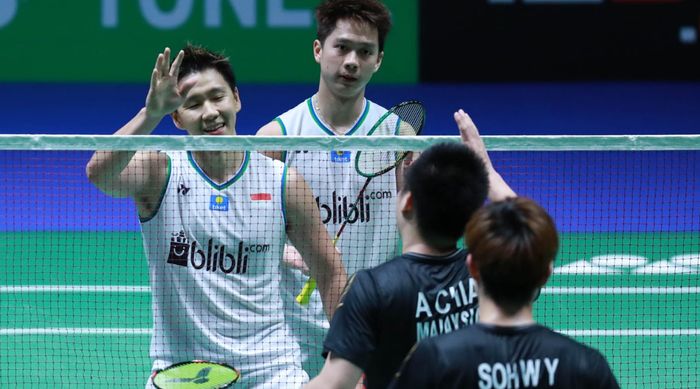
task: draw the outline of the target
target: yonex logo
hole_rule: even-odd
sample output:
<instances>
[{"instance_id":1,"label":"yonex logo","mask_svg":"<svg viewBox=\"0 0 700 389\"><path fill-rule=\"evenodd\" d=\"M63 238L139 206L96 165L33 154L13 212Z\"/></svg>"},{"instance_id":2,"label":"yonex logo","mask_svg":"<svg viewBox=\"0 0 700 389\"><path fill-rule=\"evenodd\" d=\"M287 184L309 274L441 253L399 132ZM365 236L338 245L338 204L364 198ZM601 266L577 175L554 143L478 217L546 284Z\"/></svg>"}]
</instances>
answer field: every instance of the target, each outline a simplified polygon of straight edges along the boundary
<instances>
[{"instance_id":1,"label":"yonex logo","mask_svg":"<svg viewBox=\"0 0 700 389\"><path fill-rule=\"evenodd\" d=\"M190 190L191 189L187 187L183 184L185 183L180 183L180 184L177 190L177 193L183 195L187 195L187 194Z\"/></svg>"},{"instance_id":2,"label":"yonex logo","mask_svg":"<svg viewBox=\"0 0 700 389\"><path fill-rule=\"evenodd\" d=\"M194 377L188 378L171 378L165 381L171 383L189 383L191 382L195 384L203 384L209 382L209 378L208 377L212 368L210 367L200 369L200 370Z\"/></svg>"},{"instance_id":3,"label":"yonex logo","mask_svg":"<svg viewBox=\"0 0 700 389\"><path fill-rule=\"evenodd\" d=\"M172 234L171 239L167 263L185 267L191 266L197 270L205 269L206 271L215 272L220 271L226 274L232 273L237 274L246 274L248 267L249 254L265 253L269 252L271 248L270 244L244 244L244 242L238 242L237 249L234 253L228 253L226 245L214 243L212 238L209 239L206 246L201 245L196 241L190 241L183 230L178 233Z\"/></svg>"},{"instance_id":4,"label":"yonex logo","mask_svg":"<svg viewBox=\"0 0 700 389\"><path fill-rule=\"evenodd\" d=\"M651 261L648 257L626 254L612 254L596 256L586 260L576 261L560 267L555 268L554 274L606 274L610 275L621 274L648 275L671 274L696 274L700 273L700 253L675 255L667 260Z\"/></svg>"}]
</instances>

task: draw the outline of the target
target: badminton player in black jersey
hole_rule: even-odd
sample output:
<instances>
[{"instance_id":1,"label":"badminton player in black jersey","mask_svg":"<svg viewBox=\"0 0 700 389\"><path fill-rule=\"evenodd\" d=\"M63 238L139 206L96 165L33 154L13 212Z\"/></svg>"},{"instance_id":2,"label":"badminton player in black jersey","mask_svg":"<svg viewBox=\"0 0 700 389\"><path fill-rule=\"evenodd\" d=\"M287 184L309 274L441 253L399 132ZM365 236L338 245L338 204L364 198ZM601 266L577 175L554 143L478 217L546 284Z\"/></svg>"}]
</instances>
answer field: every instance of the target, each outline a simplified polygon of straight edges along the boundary
<instances>
[{"instance_id":1,"label":"badminton player in black jersey","mask_svg":"<svg viewBox=\"0 0 700 389\"><path fill-rule=\"evenodd\" d=\"M466 238L470 253L467 260L470 272L478 285L480 311L478 324L445 335L420 342L407 358L393 383L392 388L579 388L583 389L620 388L606 360L598 351L536 323L533 318L533 298L552 273L553 263L558 247L558 236L552 219L541 207L531 200L523 198L514 198L490 204L476 212L467 227Z\"/></svg>"},{"instance_id":2,"label":"badminton player in black jersey","mask_svg":"<svg viewBox=\"0 0 700 389\"><path fill-rule=\"evenodd\" d=\"M406 354L417 340L456 330L476 322L478 303L476 287L465 265L467 252L456 248L471 215L483 204L487 196L493 201L515 195L491 164L485 148L476 128L467 114L461 110L454 115L462 137L462 143L441 144L428 148L408 169L397 200L397 221L402 240L402 255L373 269L359 271L350 279L333 318L324 345L325 364L318 376L308 384L306 388L354 388L364 371L363 383L368 388L385 388L399 367Z\"/></svg>"}]
</instances>

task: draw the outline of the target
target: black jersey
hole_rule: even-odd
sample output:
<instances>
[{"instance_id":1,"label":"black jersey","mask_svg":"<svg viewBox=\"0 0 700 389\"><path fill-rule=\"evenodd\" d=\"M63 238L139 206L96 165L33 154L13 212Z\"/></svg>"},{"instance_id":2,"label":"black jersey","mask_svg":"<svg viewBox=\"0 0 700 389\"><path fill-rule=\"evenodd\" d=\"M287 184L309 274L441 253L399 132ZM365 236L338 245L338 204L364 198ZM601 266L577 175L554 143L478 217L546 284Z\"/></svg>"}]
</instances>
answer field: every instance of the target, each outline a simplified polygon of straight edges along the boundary
<instances>
[{"instance_id":1,"label":"black jersey","mask_svg":"<svg viewBox=\"0 0 700 389\"><path fill-rule=\"evenodd\" d=\"M480 389L499 388L574 388L587 389L620 388L605 358L596 350L575 341L568 337L536 324L518 327L497 327L479 323L465 329L419 343L407 358L390 388L476 388Z\"/></svg>"},{"instance_id":2,"label":"black jersey","mask_svg":"<svg viewBox=\"0 0 700 389\"><path fill-rule=\"evenodd\" d=\"M459 250L449 255L437 257L412 254L405 254L372 269L359 271L350 279L344 295L332 319L330 329L324 343L324 357L329 353L347 360L364 370L367 388L386 388L406 355L417 340L453 331L476 322L478 303L476 285L470 276L465 264L466 251Z\"/></svg>"}]
</instances>

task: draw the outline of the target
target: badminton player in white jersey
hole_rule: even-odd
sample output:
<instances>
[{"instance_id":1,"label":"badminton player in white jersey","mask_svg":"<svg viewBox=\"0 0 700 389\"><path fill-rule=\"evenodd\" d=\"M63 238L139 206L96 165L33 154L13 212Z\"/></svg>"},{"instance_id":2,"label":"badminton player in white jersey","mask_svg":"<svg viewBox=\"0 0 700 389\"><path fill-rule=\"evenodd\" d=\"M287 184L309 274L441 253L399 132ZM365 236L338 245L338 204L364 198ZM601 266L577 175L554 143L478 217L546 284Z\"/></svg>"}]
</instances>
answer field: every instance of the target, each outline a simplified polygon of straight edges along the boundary
<instances>
[{"instance_id":1,"label":"badminton player in white jersey","mask_svg":"<svg viewBox=\"0 0 700 389\"><path fill-rule=\"evenodd\" d=\"M290 336L284 318L279 286L283 248L287 237L303 255L313 276L317 278L326 313L330 317L346 279L341 259L322 223L310 189L301 176L283 164L253 152L225 151L188 152L98 151L93 155L86 168L89 180L105 193L115 197L132 197L138 210L152 287L154 328L150 352L155 370L177 362L199 359L228 363L241 371L243 387L298 387L308 378L300 365L299 345ZM171 115L177 127L192 135L235 135L236 114L242 106L234 75L227 58L202 48L189 46L177 55L171 66L169 48L158 56L144 108L115 134L122 135L149 135L165 115Z\"/></svg>"},{"instance_id":2,"label":"badminton player in white jersey","mask_svg":"<svg viewBox=\"0 0 700 389\"><path fill-rule=\"evenodd\" d=\"M320 68L319 88L316 93L259 130L257 135L320 136L366 136L372 127L387 110L365 98L365 89L372 76L381 67L385 39L391 27L389 10L378 0L325 0L316 8L317 38L313 43L313 55ZM354 152L349 150L326 152L309 152L269 153L272 157L282 160L299 171L312 188L322 219L331 235L335 236L343 221L350 219L337 243L349 275L360 269L376 266L398 254L398 233L395 223L395 200L397 189L396 177L401 175L399 169L373 179L357 206L359 212L351 213L350 209L366 179L357 174L354 167ZM294 300L309 278L293 267L284 270L286 314L302 348L304 369L313 377L323 367L322 343L328 328L328 322L323 314L318 293L312 295L308 305L300 306ZM293 257L295 253L292 247L287 258Z\"/></svg>"}]
</instances>

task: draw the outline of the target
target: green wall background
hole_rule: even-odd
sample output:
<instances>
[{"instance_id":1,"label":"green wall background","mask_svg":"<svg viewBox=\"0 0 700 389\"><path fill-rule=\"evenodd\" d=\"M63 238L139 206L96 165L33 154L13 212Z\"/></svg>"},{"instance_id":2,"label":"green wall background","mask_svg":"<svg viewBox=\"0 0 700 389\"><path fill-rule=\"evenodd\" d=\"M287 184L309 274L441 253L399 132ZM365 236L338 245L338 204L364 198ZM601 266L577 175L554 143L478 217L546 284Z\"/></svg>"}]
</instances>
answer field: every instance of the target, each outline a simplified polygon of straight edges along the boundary
<instances>
[{"instance_id":1,"label":"green wall background","mask_svg":"<svg viewBox=\"0 0 700 389\"><path fill-rule=\"evenodd\" d=\"M315 34L313 10L319 1L297 0L91 0L87 1L23 0L0 0L0 41L3 47L0 51L0 81L25 82L146 82L158 52L166 46L176 49L189 40L226 53L231 59L240 81L252 83L300 83L317 82L319 69L312 56L312 44ZM395 22L384 49L387 54L382 70L375 77L374 82L391 83L416 83L418 55L418 0L385 0Z\"/></svg>"}]
</instances>

